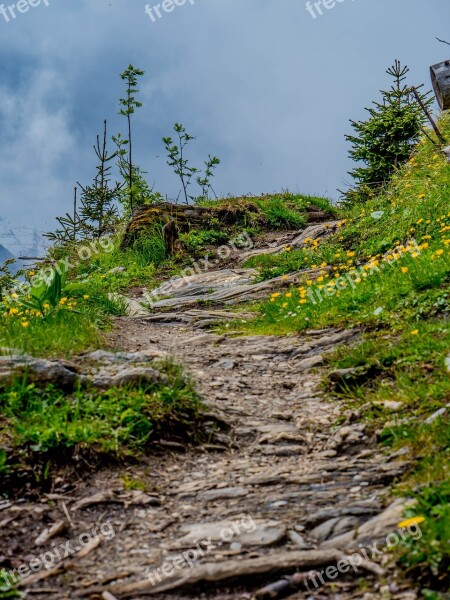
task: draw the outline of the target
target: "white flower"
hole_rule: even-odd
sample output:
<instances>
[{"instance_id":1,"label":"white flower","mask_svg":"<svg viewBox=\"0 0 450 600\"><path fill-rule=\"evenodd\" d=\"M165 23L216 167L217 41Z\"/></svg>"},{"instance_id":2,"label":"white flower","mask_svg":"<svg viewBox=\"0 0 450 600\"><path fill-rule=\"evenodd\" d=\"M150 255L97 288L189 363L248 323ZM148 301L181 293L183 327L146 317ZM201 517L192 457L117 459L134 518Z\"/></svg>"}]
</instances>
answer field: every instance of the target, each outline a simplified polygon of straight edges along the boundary
<instances>
[{"instance_id":1,"label":"white flower","mask_svg":"<svg viewBox=\"0 0 450 600\"><path fill-rule=\"evenodd\" d=\"M376 211L372 213L371 212L371 216L375 219L379 219L383 216L384 212L385 211Z\"/></svg>"},{"instance_id":2,"label":"white flower","mask_svg":"<svg viewBox=\"0 0 450 600\"><path fill-rule=\"evenodd\" d=\"M383 309L384 311L383 307L378 307L378 308L374 310L373 315L377 316L382 313Z\"/></svg>"}]
</instances>

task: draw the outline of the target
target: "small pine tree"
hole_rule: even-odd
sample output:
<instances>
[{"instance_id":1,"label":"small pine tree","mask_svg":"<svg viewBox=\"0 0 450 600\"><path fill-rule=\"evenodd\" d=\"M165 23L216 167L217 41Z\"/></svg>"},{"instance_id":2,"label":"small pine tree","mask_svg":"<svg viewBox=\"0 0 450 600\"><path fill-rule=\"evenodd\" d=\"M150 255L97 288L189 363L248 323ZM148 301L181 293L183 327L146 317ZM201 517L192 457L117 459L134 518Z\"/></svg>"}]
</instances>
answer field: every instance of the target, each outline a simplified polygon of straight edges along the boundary
<instances>
[{"instance_id":1,"label":"small pine tree","mask_svg":"<svg viewBox=\"0 0 450 600\"><path fill-rule=\"evenodd\" d=\"M85 238L97 238L113 231L119 215L116 203L117 203L122 185L117 183L110 187L110 176L111 166L110 162L117 157L118 151L110 154L107 147L107 122L105 119L104 126L103 141L98 135L94 150L97 157L100 162L97 167L97 172L92 185L86 186L82 186L78 184L82 192L80 212L80 227Z\"/></svg>"},{"instance_id":2,"label":"small pine tree","mask_svg":"<svg viewBox=\"0 0 450 600\"><path fill-rule=\"evenodd\" d=\"M56 218L61 228L54 231L45 233L44 236L51 241L64 245L71 243L76 243L80 236L81 235L82 225L81 219L77 209L77 189L75 186L74 191L73 212L72 214L68 213L64 216Z\"/></svg>"},{"instance_id":3,"label":"small pine tree","mask_svg":"<svg viewBox=\"0 0 450 600\"><path fill-rule=\"evenodd\" d=\"M353 144L349 154L355 162L364 162L365 166L356 168L349 173L357 182L356 187L345 194L347 202L363 201L379 191L399 167L409 159L413 148L417 143L422 133L426 118L419 104L413 96L411 87L407 86L405 82L409 70L408 66L402 67L400 61L396 60L394 64L386 72L395 80L389 91L382 91L382 103L374 102L374 107L365 109L369 112L370 118L366 121L350 121L357 135L349 135L345 138ZM422 94L419 90L419 94L426 107L430 107L432 101L428 94Z\"/></svg>"}]
</instances>

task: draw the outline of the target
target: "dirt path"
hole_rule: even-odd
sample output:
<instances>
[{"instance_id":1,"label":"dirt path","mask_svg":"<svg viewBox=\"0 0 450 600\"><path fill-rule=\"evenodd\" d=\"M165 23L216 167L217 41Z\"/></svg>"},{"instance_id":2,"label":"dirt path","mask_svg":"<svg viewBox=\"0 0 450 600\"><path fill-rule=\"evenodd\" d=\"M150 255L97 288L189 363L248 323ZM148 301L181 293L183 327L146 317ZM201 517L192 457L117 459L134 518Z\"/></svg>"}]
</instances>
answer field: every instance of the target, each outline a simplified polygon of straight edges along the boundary
<instances>
[{"instance_id":1,"label":"dirt path","mask_svg":"<svg viewBox=\"0 0 450 600\"><path fill-rule=\"evenodd\" d=\"M123 490L123 472L102 471L88 480L81 476L74 486L61 483L61 490L36 504L19 505L3 512L6 519L13 517L20 546L45 528L70 516L71 530L42 546L42 552L61 540L73 540L96 525L108 522L115 532L100 536L85 556L70 556L56 564L53 576L41 571L28 581L26 597L33 598L154 598L180 600L186 597L216 600L252 598L258 588L296 570L307 572L316 563L334 564L337 552L395 529L401 512L383 514L385 488L405 467L394 457L382 456L367 436L357 414L344 410L338 402L326 400L320 388L322 353L358 337L356 332L324 331L301 337L256 337L234 338L201 332L185 324L163 324L141 319L120 318L112 341L117 348L133 352L158 348L173 353L197 383L198 390L213 415L209 420L211 439L207 445L182 452L168 445L164 452L129 470L127 476L145 483L146 493ZM379 599L382 580L364 569L350 575L343 574L320 590L292 592L294 598ZM200 566L177 561L177 557L196 548ZM416 595L395 590L389 598L413 599ZM179 588L180 578L200 578L196 584ZM294 559L295 567L276 569ZM204 563L211 564L206 575L200 571ZM83 507L76 504L83 498L92 499ZM160 571L165 562L170 576ZM154 594L168 586L175 589ZM366 531L356 531L365 522ZM366 589L361 592L361 577ZM228 425L216 428L223 421Z\"/></svg>"}]
</instances>

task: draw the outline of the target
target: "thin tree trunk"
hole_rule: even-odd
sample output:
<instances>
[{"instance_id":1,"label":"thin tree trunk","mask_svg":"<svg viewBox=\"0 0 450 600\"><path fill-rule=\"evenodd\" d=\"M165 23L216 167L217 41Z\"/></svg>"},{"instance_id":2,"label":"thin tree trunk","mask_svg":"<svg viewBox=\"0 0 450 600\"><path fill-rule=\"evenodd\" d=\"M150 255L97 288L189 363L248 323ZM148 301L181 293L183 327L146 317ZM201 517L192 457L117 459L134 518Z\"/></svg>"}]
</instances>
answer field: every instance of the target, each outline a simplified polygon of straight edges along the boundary
<instances>
[{"instance_id":1,"label":"thin tree trunk","mask_svg":"<svg viewBox=\"0 0 450 600\"><path fill-rule=\"evenodd\" d=\"M128 115L127 113L128 123L129 157L129 176L130 198L130 210L133 214L133 192L132 187L133 183L132 178L133 180L132 154L132 144L131 121L131 115L128 108ZM128 92L128 100L131 96L131 88L129 83Z\"/></svg>"},{"instance_id":2,"label":"thin tree trunk","mask_svg":"<svg viewBox=\"0 0 450 600\"><path fill-rule=\"evenodd\" d=\"M76 242L76 235L77 207L77 187L75 187L74 190L74 203L73 222L73 241Z\"/></svg>"}]
</instances>

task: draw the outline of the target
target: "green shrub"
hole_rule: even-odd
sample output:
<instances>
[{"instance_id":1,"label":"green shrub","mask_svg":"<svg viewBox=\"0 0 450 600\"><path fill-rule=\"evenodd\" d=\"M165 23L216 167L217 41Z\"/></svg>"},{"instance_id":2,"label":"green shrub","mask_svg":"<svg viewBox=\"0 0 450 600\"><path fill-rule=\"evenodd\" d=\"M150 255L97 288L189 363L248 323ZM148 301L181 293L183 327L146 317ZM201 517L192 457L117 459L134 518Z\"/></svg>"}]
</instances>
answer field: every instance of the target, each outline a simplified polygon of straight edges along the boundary
<instances>
[{"instance_id":1,"label":"green shrub","mask_svg":"<svg viewBox=\"0 0 450 600\"><path fill-rule=\"evenodd\" d=\"M181 236L181 240L186 244L188 251L193 252L197 251L198 249L208 245L214 245L218 246L227 243L229 240L229 234L224 231L216 230L207 230L203 231L199 230L194 230Z\"/></svg>"},{"instance_id":2,"label":"green shrub","mask_svg":"<svg viewBox=\"0 0 450 600\"><path fill-rule=\"evenodd\" d=\"M167 258L167 251L162 228L155 228L140 236L134 243L132 247L133 256L139 266L144 267L150 264L159 265Z\"/></svg>"}]
</instances>

